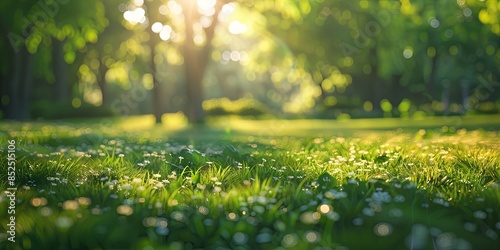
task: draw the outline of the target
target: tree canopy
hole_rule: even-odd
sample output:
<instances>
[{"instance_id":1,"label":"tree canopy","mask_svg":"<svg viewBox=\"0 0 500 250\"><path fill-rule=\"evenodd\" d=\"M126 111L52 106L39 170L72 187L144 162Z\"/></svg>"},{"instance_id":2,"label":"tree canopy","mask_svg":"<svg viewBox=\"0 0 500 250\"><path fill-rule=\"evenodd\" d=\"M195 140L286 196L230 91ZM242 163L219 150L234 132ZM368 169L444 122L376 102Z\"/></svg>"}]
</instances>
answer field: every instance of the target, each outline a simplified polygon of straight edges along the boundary
<instances>
[{"instance_id":1,"label":"tree canopy","mask_svg":"<svg viewBox=\"0 0 500 250\"><path fill-rule=\"evenodd\" d=\"M138 0L81 1L41 0L37 2L25 1L3 1L0 5L5 12L0 20L3 37L0 43L4 56L0 67L2 82L1 89L2 117L14 119L29 119L54 116L58 113L89 115L153 113L159 123L164 112L184 112L191 122L203 122L205 115L204 102L211 98L248 99L267 108L266 112L294 114L321 114L327 117L335 117L342 113L386 111L383 104L410 106L407 110L427 109L433 112L467 112L489 102L490 110L500 110L497 99L500 74L500 3L496 0L458 0L454 1L408 0L347 1L301 0L164 0L160 1ZM60 103L61 110L50 113L46 108Z\"/></svg>"}]
</instances>

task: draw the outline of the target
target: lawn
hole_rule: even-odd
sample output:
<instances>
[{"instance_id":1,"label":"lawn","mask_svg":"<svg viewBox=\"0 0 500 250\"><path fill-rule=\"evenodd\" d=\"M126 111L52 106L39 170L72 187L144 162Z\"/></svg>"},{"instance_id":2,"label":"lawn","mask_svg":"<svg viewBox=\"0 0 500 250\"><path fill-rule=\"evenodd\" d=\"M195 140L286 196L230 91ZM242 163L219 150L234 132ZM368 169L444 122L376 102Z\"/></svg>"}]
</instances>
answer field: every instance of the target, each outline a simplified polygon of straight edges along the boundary
<instances>
[{"instance_id":1,"label":"lawn","mask_svg":"<svg viewBox=\"0 0 500 250\"><path fill-rule=\"evenodd\" d=\"M210 120L207 125L190 127L179 115L164 116L164 125L154 125L151 116L110 119L88 120L42 121L29 123L7 122L0 124L0 188L5 191L0 197L0 249L314 249L497 249L500 244L500 116L454 117L436 117L419 120L375 119L338 121L320 120L245 120L237 118L222 118ZM8 165L15 161L15 242L10 241L9 227L12 203L9 196ZM9 143L15 140L15 159L9 159Z\"/></svg>"}]
</instances>

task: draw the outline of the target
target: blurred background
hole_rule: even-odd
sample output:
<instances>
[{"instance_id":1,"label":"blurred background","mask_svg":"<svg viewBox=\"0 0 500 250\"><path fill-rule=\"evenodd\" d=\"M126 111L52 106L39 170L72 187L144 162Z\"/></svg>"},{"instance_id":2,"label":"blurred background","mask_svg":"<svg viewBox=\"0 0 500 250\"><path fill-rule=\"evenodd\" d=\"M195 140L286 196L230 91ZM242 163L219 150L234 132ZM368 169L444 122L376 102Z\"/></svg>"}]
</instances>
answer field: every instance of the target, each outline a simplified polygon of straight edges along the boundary
<instances>
[{"instance_id":1,"label":"blurred background","mask_svg":"<svg viewBox=\"0 0 500 250\"><path fill-rule=\"evenodd\" d=\"M153 114L159 123L165 113L182 113L192 123L203 122L207 117L227 115L266 117L344 119L363 117L389 117L420 118L425 116L500 113L500 2L496 0L366 0L354 1L332 0L132 0L47 0L5 0L0 3L1 58L0 69L0 119L24 120L120 116Z\"/></svg>"}]
</instances>

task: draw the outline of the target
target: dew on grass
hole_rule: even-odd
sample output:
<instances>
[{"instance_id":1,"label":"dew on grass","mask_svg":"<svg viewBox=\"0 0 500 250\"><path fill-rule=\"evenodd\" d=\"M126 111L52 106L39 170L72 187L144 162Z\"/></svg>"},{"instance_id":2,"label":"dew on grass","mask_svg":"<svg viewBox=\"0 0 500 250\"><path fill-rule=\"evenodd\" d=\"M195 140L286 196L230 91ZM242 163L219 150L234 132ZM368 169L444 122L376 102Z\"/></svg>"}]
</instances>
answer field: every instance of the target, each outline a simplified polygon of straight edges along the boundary
<instances>
[{"instance_id":1,"label":"dew on grass","mask_svg":"<svg viewBox=\"0 0 500 250\"><path fill-rule=\"evenodd\" d=\"M243 245L247 243L248 239L248 235L242 232L236 232L233 236L233 241L238 245Z\"/></svg>"},{"instance_id":2,"label":"dew on grass","mask_svg":"<svg viewBox=\"0 0 500 250\"><path fill-rule=\"evenodd\" d=\"M359 183L357 179L352 178L347 181L348 183L349 184L354 185L358 185ZM350 177L354 176L354 172L349 172L348 175Z\"/></svg>"},{"instance_id":3,"label":"dew on grass","mask_svg":"<svg viewBox=\"0 0 500 250\"><path fill-rule=\"evenodd\" d=\"M177 221L183 221L185 217L183 213L178 211L175 211L170 214L171 218Z\"/></svg>"},{"instance_id":4,"label":"dew on grass","mask_svg":"<svg viewBox=\"0 0 500 250\"><path fill-rule=\"evenodd\" d=\"M376 205L380 205L383 203L387 203L391 202L391 197L389 193L388 192L384 192L380 190L377 190L377 191L373 193L371 197L366 199L366 202L368 202L370 206Z\"/></svg>"},{"instance_id":5,"label":"dew on grass","mask_svg":"<svg viewBox=\"0 0 500 250\"><path fill-rule=\"evenodd\" d=\"M160 235L164 236L168 235L170 230L166 227L157 227L155 231L158 235Z\"/></svg>"},{"instance_id":6,"label":"dew on grass","mask_svg":"<svg viewBox=\"0 0 500 250\"><path fill-rule=\"evenodd\" d=\"M398 218L403 216L403 211L401 209L397 208L393 208L389 210L389 216L393 217L397 217Z\"/></svg>"},{"instance_id":7,"label":"dew on grass","mask_svg":"<svg viewBox=\"0 0 500 250\"><path fill-rule=\"evenodd\" d=\"M477 229L477 225L474 223L470 222L466 222L464 225L465 230L471 232L475 232Z\"/></svg>"},{"instance_id":8,"label":"dew on grass","mask_svg":"<svg viewBox=\"0 0 500 250\"><path fill-rule=\"evenodd\" d=\"M435 237L439 236L442 232L439 228L431 227L429 230L430 234Z\"/></svg>"},{"instance_id":9,"label":"dew on grass","mask_svg":"<svg viewBox=\"0 0 500 250\"><path fill-rule=\"evenodd\" d=\"M367 216L371 216L370 217L375 215L375 211L373 209L369 208L363 208L362 213Z\"/></svg>"},{"instance_id":10,"label":"dew on grass","mask_svg":"<svg viewBox=\"0 0 500 250\"><path fill-rule=\"evenodd\" d=\"M73 224L73 220L70 218L66 216L61 216L57 218L54 223L57 227L62 229L66 229L72 226Z\"/></svg>"},{"instance_id":11,"label":"dew on grass","mask_svg":"<svg viewBox=\"0 0 500 250\"><path fill-rule=\"evenodd\" d=\"M311 230L311 231L306 232L304 238L305 236L306 241L310 243L315 243L319 241L320 239L320 234L318 232L314 231Z\"/></svg>"},{"instance_id":12,"label":"dew on grass","mask_svg":"<svg viewBox=\"0 0 500 250\"><path fill-rule=\"evenodd\" d=\"M400 203L405 202L405 197L402 195L396 195L393 200L395 201L393 202Z\"/></svg>"},{"instance_id":13,"label":"dew on grass","mask_svg":"<svg viewBox=\"0 0 500 250\"><path fill-rule=\"evenodd\" d=\"M253 207L253 210L258 213L261 214L265 212L265 208L262 206L257 205Z\"/></svg>"},{"instance_id":14,"label":"dew on grass","mask_svg":"<svg viewBox=\"0 0 500 250\"><path fill-rule=\"evenodd\" d=\"M62 205L62 208L65 210L77 210L79 206L79 203L77 201L73 200L69 200L65 201Z\"/></svg>"},{"instance_id":15,"label":"dew on grass","mask_svg":"<svg viewBox=\"0 0 500 250\"><path fill-rule=\"evenodd\" d=\"M215 221L213 219L209 218L205 218L203 221L203 224L206 226L211 226L215 225Z\"/></svg>"},{"instance_id":16,"label":"dew on grass","mask_svg":"<svg viewBox=\"0 0 500 250\"><path fill-rule=\"evenodd\" d=\"M450 203L441 198L434 198L433 201L435 204L441 205L445 207L449 207L450 205Z\"/></svg>"},{"instance_id":17,"label":"dew on grass","mask_svg":"<svg viewBox=\"0 0 500 250\"><path fill-rule=\"evenodd\" d=\"M381 222L375 225L373 230L376 235L382 237L386 237L391 235L393 230L392 227L393 226L389 224L384 222Z\"/></svg>"},{"instance_id":18,"label":"dew on grass","mask_svg":"<svg viewBox=\"0 0 500 250\"><path fill-rule=\"evenodd\" d=\"M157 222L157 219L154 217L147 217L143 219L143 225L146 227L151 227L156 226Z\"/></svg>"},{"instance_id":19,"label":"dew on grass","mask_svg":"<svg viewBox=\"0 0 500 250\"><path fill-rule=\"evenodd\" d=\"M352 221L353 225L358 226L360 226L364 224L364 220L362 218L358 217L356 219L355 217Z\"/></svg>"},{"instance_id":20,"label":"dew on grass","mask_svg":"<svg viewBox=\"0 0 500 250\"><path fill-rule=\"evenodd\" d=\"M255 217L248 217L246 221L247 221L248 224L253 225L257 225L258 222Z\"/></svg>"},{"instance_id":21,"label":"dew on grass","mask_svg":"<svg viewBox=\"0 0 500 250\"><path fill-rule=\"evenodd\" d=\"M417 187L415 183L414 182L410 182L403 187L406 189L413 189Z\"/></svg>"},{"instance_id":22,"label":"dew on grass","mask_svg":"<svg viewBox=\"0 0 500 250\"><path fill-rule=\"evenodd\" d=\"M125 205L129 205L130 206L134 204L134 200L132 199L124 199L122 203Z\"/></svg>"},{"instance_id":23,"label":"dew on grass","mask_svg":"<svg viewBox=\"0 0 500 250\"><path fill-rule=\"evenodd\" d=\"M319 212L315 212L307 211L301 214L299 218L302 223L307 224L314 224L318 223L319 219L321 218L321 214Z\"/></svg>"},{"instance_id":24,"label":"dew on grass","mask_svg":"<svg viewBox=\"0 0 500 250\"><path fill-rule=\"evenodd\" d=\"M414 250L424 249L427 243L428 234L428 230L427 227L421 224L413 224L411 234L406 238L405 243L408 249L416 249Z\"/></svg>"},{"instance_id":25,"label":"dew on grass","mask_svg":"<svg viewBox=\"0 0 500 250\"><path fill-rule=\"evenodd\" d=\"M318 207L318 211L324 214L325 214L329 213L333 211L333 207L331 205L327 204L323 204L319 206Z\"/></svg>"},{"instance_id":26,"label":"dew on grass","mask_svg":"<svg viewBox=\"0 0 500 250\"><path fill-rule=\"evenodd\" d=\"M292 247L296 245L297 245L299 240L297 235L295 234L286 234L283 238L281 242L282 246L287 248Z\"/></svg>"},{"instance_id":27,"label":"dew on grass","mask_svg":"<svg viewBox=\"0 0 500 250\"><path fill-rule=\"evenodd\" d=\"M475 211L473 215L475 215L473 216L479 219L486 219L487 215L486 212L480 210L476 210L478 211Z\"/></svg>"},{"instance_id":28,"label":"dew on grass","mask_svg":"<svg viewBox=\"0 0 500 250\"><path fill-rule=\"evenodd\" d=\"M498 234L494 231L490 229L488 229L487 231L486 229L485 235L493 240L497 240L498 238Z\"/></svg>"},{"instance_id":29,"label":"dew on grass","mask_svg":"<svg viewBox=\"0 0 500 250\"><path fill-rule=\"evenodd\" d=\"M132 215L133 211L133 208L128 205L121 205L119 206L118 206L116 210L118 214L119 214L123 215L128 216Z\"/></svg>"},{"instance_id":30,"label":"dew on grass","mask_svg":"<svg viewBox=\"0 0 500 250\"><path fill-rule=\"evenodd\" d=\"M261 233L257 235L255 241L256 239L256 242L261 244L264 243L271 242L273 237L272 236L271 234L266 232L267 233Z\"/></svg>"},{"instance_id":31,"label":"dew on grass","mask_svg":"<svg viewBox=\"0 0 500 250\"><path fill-rule=\"evenodd\" d=\"M228 214L227 217L229 220L237 220L237 215L234 213L232 212Z\"/></svg>"},{"instance_id":32,"label":"dew on grass","mask_svg":"<svg viewBox=\"0 0 500 250\"><path fill-rule=\"evenodd\" d=\"M333 211L327 214L326 215L327 218L334 221L338 221L340 219L340 215L336 212Z\"/></svg>"},{"instance_id":33,"label":"dew on grass","mask_svg":"<svg viewBox=\"0 0 500 250\"><path fill-rule=\"evenodd\" d=\"M31 205L35 207L44 206L47 204L47 199L43 197L36 197L31 199Z\"/></svg>"},{"instance_id":34,"label":"dew on grass","mask_svg":"<svg viewBox=\"0 0 500 250\"><path fill-rule=\"evenodd\" d=\"M92 207L91 212L93 215L98 215L102 214L102 210L100 208L96 207L97 208L93 208Z\"/></svg>"},{"instance_id":35,"label":"dew on grass","mask_svg":"<svg viewBox=\"0 0 500 250\"><path fill-rule=\"evenodd\" d=\"M442 233L438 235L436 239L436 243L439 248L448 249L452 248L455 245L456 241L456 237L454 234L448 233Z\"/></svg>"},{"instance_id":36,"label":"dew on grass","mask_svg":"<svg viewBox=\"0 0 500 250\"><path fill-rule=\"evenodd\" d=\"M43 207L42 209L41 207L40 213L41 215L46 217L51 215L52 213L52 209L48 207Z\"/></svg>"},{"instance_id":37,"label":"dew on grass","mask_svg":"<svg viewBox=\"0 0 500 250\"><path fill-rule=\"evenodd\" d=\"M204 206L200 206L198 209L198 211L199 213L204 215L208 215L209 211L209 210L208 208Z\"/></svg>"}]
</instances>

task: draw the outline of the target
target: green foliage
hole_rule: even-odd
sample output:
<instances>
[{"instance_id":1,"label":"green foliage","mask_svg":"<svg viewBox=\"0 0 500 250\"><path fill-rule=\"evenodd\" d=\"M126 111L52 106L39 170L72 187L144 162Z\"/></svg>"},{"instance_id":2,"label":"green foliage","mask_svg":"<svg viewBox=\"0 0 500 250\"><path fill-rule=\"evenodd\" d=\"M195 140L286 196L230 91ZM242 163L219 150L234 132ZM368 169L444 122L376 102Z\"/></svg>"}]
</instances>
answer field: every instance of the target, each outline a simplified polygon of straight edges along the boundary
<instances>
[{"instance_id":1,"label":"green foliage","mask_svg":"<svg viewBox=\"0 0 500 250\"><path fill-rule=\"evenodd\" d=\"M70 103L59 103L52 101L38 101L33 105L32 112L32 118L59 119L75 118L88 117L111 117L115 115L115 114L109 106L101 106L97 107L91 104L85 103L81 106L77 108L73 107Z\"/></svg>"},{"instance_id":2,"label":"green foliage","mask_svg":"<svg viewBox=\"0 0 500 250\"><path fill-rule=\"evenodd\" d=\"M240 99L232 101L227 98L218 98L207 100L203 102L203 108L208 115L218 116L223 115L255 116L259 116L264 115L272 113L271 112L268 107L254 99Z\"/></svg>"}]
</instances>

